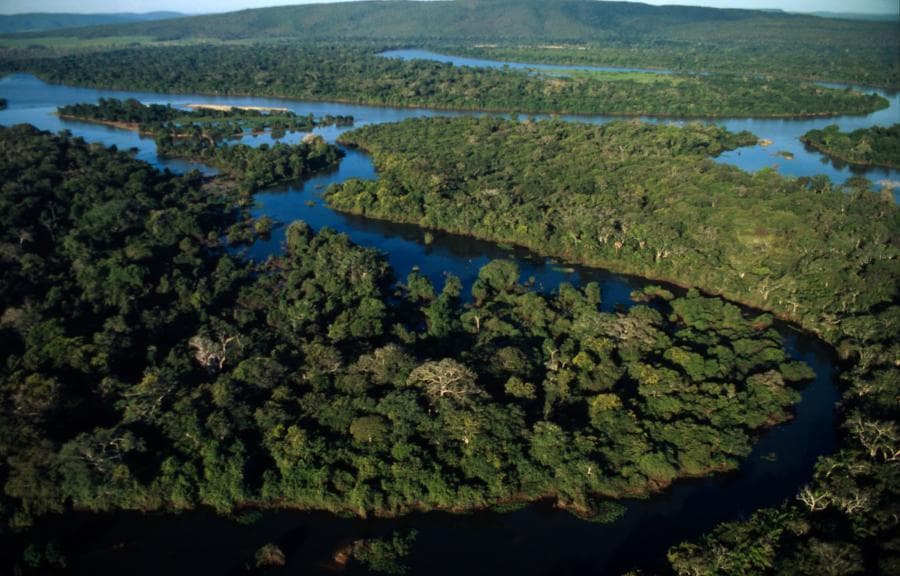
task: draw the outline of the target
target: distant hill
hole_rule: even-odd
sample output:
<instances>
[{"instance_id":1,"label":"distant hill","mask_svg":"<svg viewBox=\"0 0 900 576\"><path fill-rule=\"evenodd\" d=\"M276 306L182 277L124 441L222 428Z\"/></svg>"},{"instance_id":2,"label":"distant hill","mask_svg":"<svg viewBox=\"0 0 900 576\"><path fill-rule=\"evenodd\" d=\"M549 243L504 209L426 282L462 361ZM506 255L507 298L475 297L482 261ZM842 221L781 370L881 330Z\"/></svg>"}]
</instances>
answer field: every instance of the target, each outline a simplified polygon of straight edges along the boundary
<instances>
[{"instance_id":1,"label":"distant hill","mask_svg":"<svg viewBox=\"0 0 900 576\"><path fill-rule=\"evenodd\" d=\"M680 6L654 6L631 2L605 2L586 0L467 0L422 2L397 0L298 5L247 10L227 13L187 17L172 21L97 26L78 30L78 37L99 37L115 35L150 36L164 41L199 37L227 40L265 38L407 40L552 41L577 41L600 42L606 40L631 41L650 38L655 40L682 39L703 40L710 28L721 34L763 38L787 27L799 35L814 30L818 38L824 32L858 28L861 24L787 13Z\"/></svg>"},{"instance_id":2,"label":"distant hill","mask_svg":"<svg viewBox=\"0 0 900 576\"><path fill-rule=\"evenodd\" d=\"M43 31L110 24L130 23L175 18L183 15L176 12L151 12L149 13L78 14L72 13L29 13L10 15L0 15L0 34Z\"/></svg>"}]
</instances>

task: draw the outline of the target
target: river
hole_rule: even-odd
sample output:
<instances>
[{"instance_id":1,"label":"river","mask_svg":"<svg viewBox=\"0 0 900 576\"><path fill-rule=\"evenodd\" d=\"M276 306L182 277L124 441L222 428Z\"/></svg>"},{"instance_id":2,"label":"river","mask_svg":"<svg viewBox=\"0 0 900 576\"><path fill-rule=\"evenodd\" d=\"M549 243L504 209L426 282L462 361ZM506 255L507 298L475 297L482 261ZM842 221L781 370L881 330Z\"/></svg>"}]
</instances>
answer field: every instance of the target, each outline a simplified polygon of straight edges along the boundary
<instances>
[{"instance_id":1,"label":"river","mask_svg":"<svg viewBox=\"0 0 900 576\"><path fill-rule=\"evenodd\" d=\"M608 526L582 521L543 502L509 513L481 512L465 515L439 513L417 514L395 520L345 519L322 513L288 511L264 513L250 525L203 510L179 515L122 513L97 515L80 513L46 519L34 530L60 538L72 574L238 573L246 569L259 545L275 541L287 555L287 574L313 574L327 571L323 564L339 546L358 538L387 533L396 528L416 528L420 533L409 560L415 574L552 574L618 573L633 567L659 564L669 546L698 535L720 521L745 517L759 507L775 505L792 496L810 478L815 459L835 449L834 415L836 362L829 347L811 336L780 324L790 356L809 362L817 376L803 391L794 420L764 432L738 472L700 480L679 482L663 494L644 501L628 501L625 517ZM284 185L258 193L255 214L265 214L283 224L301 218L317 229L327 226L348 234L354 242L383 251L400 279L416 266L439 287L445 271L458 275L467 287L483 264L498 256L517 260L524 280L532 276L539 287L553 290L562 280L578 284L593 280L601 283L604 309L630 306L629 293L647 282L587 267L561 267L554 261L486 242L441 234L428 246L417 227L379 222L332 212L319 196L329 183L376 176L370 159L359 151L349 150L337 170L294 185ZM52 114L58 105L96 101L99 97L136 98L146 103L231 103L241 105L285 107L302 114L355 116L356 126L434 115L450 116L462 113L256 98L121 92L49 85L29 75L13 75L0 80L0 95L9 99L9 109L0 112L0 124L28 123L50 131L68 130L86 140L136 150L137 157L159 167L179 172L204 166L157 157L154 142L129 132L99 125L61 120ZM824 174L838 183L853 175L847 167L836 167L795 139L811 128L836 123L844 129L897 122L900 100L896 94L881 93L891 101L890 108L862 117L792 120L732 119L719 122L732 130L749 130L776 143L770 147L751 146L720 156L717 160L752 171L777 164L780 172L790 175ZM284 229L281 225L268 242L258 242L247 250L247 256L258 260L279 251ZM865 170L871 179L900 180L897 170ZM315 131L331 142L346 128L327 127ZM567 117L577 122L609 122L610 117ZM773 155L778 149L795 152L793 162ZM272 142L268 134L243 139L248 143ZM285 139L296 142L304 134L291 134Z\"/></svg>"}]
</instances>

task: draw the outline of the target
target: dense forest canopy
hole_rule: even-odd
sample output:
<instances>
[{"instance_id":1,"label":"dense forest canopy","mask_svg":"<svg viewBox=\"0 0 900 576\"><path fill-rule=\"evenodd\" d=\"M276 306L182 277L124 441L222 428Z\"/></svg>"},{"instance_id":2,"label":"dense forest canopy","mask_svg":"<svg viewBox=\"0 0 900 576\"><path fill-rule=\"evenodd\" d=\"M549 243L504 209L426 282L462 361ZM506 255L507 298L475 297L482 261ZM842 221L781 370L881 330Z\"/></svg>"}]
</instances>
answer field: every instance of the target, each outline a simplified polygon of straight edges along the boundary
<instances>
[{"instance_id":1,"label":"dense forest canopy","mask_svg":"<svg viewBox=\"0 0 900 576\"><path fill-rule=\"evenodd\" d=\"M4 521L18 527L40 514L67 509L184 509L206 504L224 512L241 503L390 514L416 509L471 509L503 501L555 497L560 504L590 515L598 497L645 496L678 478L731 469L749 452L755 430L785 420L799 396L793 386L813 376L807 365L789 360L769 315L745 316L737 306L693 293L620 312L599 312L600 287L562 285L552 294L539 294L520 285L514 263L496 260L482 269L471 290L472 302L464 305L459 281L451 277L440 290L414 272L398 287L383 257L327 229L315 234L302 221L289 225L284 254L257 266L228 255L219 241L225 227L235 222L235 198L211 193L196 176L163 174L116 151L19 126L0 129L2 244L2 361L0 388L7 415L0 427L5 492Z\"/></svg>"},{"instance_id":2,"label":"dense forest canopy","mask_svg":"<svg viewBox=\"0 0 900 576\"><path fill-rule=\"evenodd\" d=\"M441 46L456 50L478 50L491 56L519 58L526 53L543 61L671 68L680 70L755 73L886 86L900 86L900 32L894 22L872 22L826 19L807 15L680 6L654 6L630 2L605 2L578 0L459 0L435 2L354 2L269 8L126 25L94 27L55 33L101 44L121 40L177 42L291 39L308 41L371 42L380 46ZM27 45L56 45L63 36L52 38L45 32L18 37Z\"/></svg>"},{"instance_id":3,"label":"dense forest canopy","mask_svg":"<svg viewBox=\"0 0 900 576\"><path fill-rule=\"evenodd\" d=\"M342 101L408 107L553 113L685 116L691 117L828 115L870 112L889 105L881 96L823 87L807 83L738 76L653 76L649 82L596 75L561 76L532 74L522 71L461 67L430 61L406 61L375 56L366 49L336 45L263 44L247 46L184 46L128 49L54 57L0 60L0 70L31 72L51 82L119 89L288 97L300 99Z\"/></svg>"},{"instance_id":4,"label":"dense forest canopy","mask_svg":"<svg viewBox=\"0 0 900 576\"><path fill-rule=\"evenodd\" d=\"M876 126L855 130L849 133L841 132L837 125L831 125L821 130L812 130L801 136L801 141L837 160L864 166L879 166L900 168L900 123L888 127Z\"/></svg>"}]
</instances>

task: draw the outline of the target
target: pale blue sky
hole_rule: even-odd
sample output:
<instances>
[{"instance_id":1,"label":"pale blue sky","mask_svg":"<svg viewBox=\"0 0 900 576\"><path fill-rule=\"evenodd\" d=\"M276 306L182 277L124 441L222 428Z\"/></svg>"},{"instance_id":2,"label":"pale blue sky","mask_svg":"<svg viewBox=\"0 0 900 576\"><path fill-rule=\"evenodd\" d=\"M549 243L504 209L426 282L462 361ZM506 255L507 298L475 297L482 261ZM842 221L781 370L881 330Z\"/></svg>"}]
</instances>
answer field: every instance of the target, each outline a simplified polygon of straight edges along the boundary
<instances>
[{"instance_id":1,"label":"pale blue sky","mask_svg":"<svg viewBox=\"0 0 900 576\"><path fill-rule=\"evenodd\" d=\"M222 12L250 8L279 5L333 2L339 0L189 0L114 0L0 0L0 13L5 14L28 12L63 12L86 13L139 12L167 10L195 13L208 12ZM778 8L788 11L806 12L819 11L869 13L898 13L898 0L811 0L643 0L647 3L659 5L665 4L696 5L724 8Z\"/></svg>"}]
</instances>

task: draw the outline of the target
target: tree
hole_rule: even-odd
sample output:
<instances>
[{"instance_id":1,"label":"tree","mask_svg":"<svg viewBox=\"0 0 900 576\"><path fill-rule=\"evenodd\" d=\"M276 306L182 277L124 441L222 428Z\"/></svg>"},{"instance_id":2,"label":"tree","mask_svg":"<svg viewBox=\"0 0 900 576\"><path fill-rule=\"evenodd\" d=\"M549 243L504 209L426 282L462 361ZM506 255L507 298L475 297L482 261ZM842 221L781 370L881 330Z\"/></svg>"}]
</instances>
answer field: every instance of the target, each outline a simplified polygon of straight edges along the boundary
<instances>
[{"instance_id":1,"label":"tree","mask_svg":"<svg viewBox=\"0 0 900 576\"><path fill-rule=\"evenodd\" d=\"M433 403L439 399L449 399L459 402L465 402L484 393L476 385L477 375L471 369L457 361L449 358L438 361L432 361L426 362L412 370L407 380L408 385L422 387L429 398Z\"/></svg>"}]
</instances>

